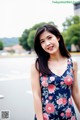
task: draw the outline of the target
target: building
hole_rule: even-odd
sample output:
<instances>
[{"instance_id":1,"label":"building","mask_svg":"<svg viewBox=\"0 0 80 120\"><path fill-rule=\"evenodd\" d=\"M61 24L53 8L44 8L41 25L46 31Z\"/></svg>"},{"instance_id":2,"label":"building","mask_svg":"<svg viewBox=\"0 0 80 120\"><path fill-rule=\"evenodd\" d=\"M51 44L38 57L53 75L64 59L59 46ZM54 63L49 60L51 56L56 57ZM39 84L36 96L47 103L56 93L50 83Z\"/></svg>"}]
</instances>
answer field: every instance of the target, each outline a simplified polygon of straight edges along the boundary
<instances>
[{"instance_id":1,"label":"building","mask_svg":"<svg viewBox=\"0 0 80 120\"><path fill-rule=\"evenodd\" d=\"M80 2L76 2L75 4L74 2L74 15L76 15L80 16Z\"/></svg>"},{"instance_id":2,"label":"building","mask_svg":"<svg viewBox=\"0 0 80 120\"><path fill-rule=\"evenodd\" d=\"M8 47L4 47L4 51L9 52L21 53L25 52L25 51L21 45L18 44L13 46Z\"/></svg>"}]
</instances>

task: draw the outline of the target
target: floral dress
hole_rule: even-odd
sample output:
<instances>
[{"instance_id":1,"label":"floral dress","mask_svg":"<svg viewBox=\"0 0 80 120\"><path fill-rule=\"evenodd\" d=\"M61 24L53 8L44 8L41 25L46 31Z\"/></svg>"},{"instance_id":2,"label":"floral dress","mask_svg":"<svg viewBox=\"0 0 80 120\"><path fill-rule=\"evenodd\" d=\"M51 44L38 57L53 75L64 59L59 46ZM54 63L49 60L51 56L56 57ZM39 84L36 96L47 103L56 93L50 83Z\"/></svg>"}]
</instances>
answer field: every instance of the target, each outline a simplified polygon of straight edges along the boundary
<instances>
[{"instance_id":1,"label":"floral dress","mask_svg":"<svg viewBox=\"0 0 80 120\"><path fill-rule=\"evenodd\" d=\"M71 87L74 81L73 72L73 68L72 59L70 58L68 58L67 63L67 68L63 74L64 75L59 76L53 73L49 76L50 75L42 76L42 74L40 74L40 81L42 97L42 106L43 116L44 120L77 120L74 108L72 101L71 92ZM37 120L36 115L35 116L35 120Z\"/></svg>"}]
</instances>

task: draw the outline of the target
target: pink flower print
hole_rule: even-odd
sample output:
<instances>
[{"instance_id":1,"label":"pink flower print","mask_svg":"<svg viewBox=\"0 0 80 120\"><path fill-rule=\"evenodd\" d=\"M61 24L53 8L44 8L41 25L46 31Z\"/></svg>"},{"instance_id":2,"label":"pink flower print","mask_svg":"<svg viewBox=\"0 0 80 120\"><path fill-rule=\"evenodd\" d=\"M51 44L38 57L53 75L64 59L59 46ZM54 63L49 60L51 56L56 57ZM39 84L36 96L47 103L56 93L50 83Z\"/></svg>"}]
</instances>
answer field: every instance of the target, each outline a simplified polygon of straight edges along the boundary
<instances>
[{"instance_id":1,"label":"pink flower print","mask_svg":"<svg viewBox=\"0 0 80 120\"><path fill-rule=\"evenodd\" d=\"M53 93L55 91L56 87L55 85L49 85L48 87L49 93Z\"/></svg>"},{"instance_id":2,"label":"pink flower print","mask_svg":"<svg viewBox=\"0 0 80 120\"><path fill-rule=\"evenodd\" d=\"M64 106L67 102L66 98L62 98L62 103Z\"/></svg>"},{"instance_id":3,"label":"pink flower print","mask_svg":"<svg viewBox=\"0 0 80 120\"><path fill-rule=\"evenodd\" d=\"M55 77L50 77L50 80L53 81L55 80Z\"/></svg>"},{"instance_id":4,"label":"pink flower print","mask_svg":"<svg viewBox=\"0 0 80 120\"><path fill-rule=\"evenodd\" d=\"M47 113L43 113L43 119L45 120L49 120L49 118Z\"/></svg>"},{"instance_id":5,"label":"pink flower print","mask_svg":"<svg viewBox=\"0 0 80 120\"><path fill-rule=\"evenodd\" d=\"M47 81L48 78L45 76L41 79L44 81Z\"/></svg>"},{"instance_id":6,"label":"pink flower print","mask_svg":"<svg viewBox=\"0 0 80 120\"><path fill-rule=\"evenodd\" d=\"M65 83L63 81L59 83L62 85Z\"/></svg>"},{"instance_id":7,"label":"pink flower print","mask_svg":"<svg viewBox=\"0 0 80 120\"><path fill-rule=\"evenodd\" d=\"M57 104L60 105L64 102L61 101L64 99L60 98L57 100Z\"/></svg>"},{"instance_id":8,"label":"pink flower print","mask_svg":"<svg viewBox=\"0 0 80 120\"><path fill-rule=\"evenodd\" d=\"M66 111L66 117L71 117L72 113L71 115L71 109L69 107Z\"/></svg>"},{"instance_id":9,"label":"pink flower print","mask_svg":"<svg viewBox=\"0 0 80 120\"><path fill-rule=\"evenodd\" d=\"M42 82L42 86L47 87L48 85L47 81L43 80Z\"/></svg>"},{"instance_id":10,"label":"pink flower print","mask_svg":"<svg viewBox=\"0 0 80 120\"><path fill-rule=\"evenodd\" d=\"M73 80L71 76L66 76L64 79L64 83L67 85L71 85Z\"/></svg>"},{"instance_id":11,"label":"pink flower print","mask_svg":"<svg viewBox=\"0 0 80 120\"><path fill-rule=\"evenodd\" d=\"M61 104L65 105L67 102L66 98L60 98L57 100L57 104L61 105Z\"/></svg>"},{"instance_id":12,"label":"pink flower print","mask_svg":"<svg viewBox=\"0 0 80 120\"><path fill-rule=\"evenodd\" d=\"M73 99L69 98L69 104L73 105L72 104L72 100Z\"/></svg>"},{"instance_id":13,"label":"pink flower print","mask_svg":"<svg viewBox=\"0 0 80 120\"><path fill-rule=\"evenodd\" d=\"M63 117L64 115L63 111L60 115Z\"/></svg>"},{"instance_id":14,"label":"pink flower print","mask_svg":"<svg viewBox=\"0 0 80 120\"><path fill-rule=\"evenodd\" d=\"M55 108L53 104L52 103L48 103L45 108L47 113L53 113L55 110Z\"/></svg>"},{"instance_id":15,"label":"pink flower print","mask_svg":"<svg viewBox=\"0 0 80 120\"><path fill-rule=\"evenodd\" d=\"M53 97L51 96L49 96L49 98L51 101Z\"/></svg>"},{"instance_id":16,"label":"pink flower print","mask_svg":"<svg viewBox=\"0 0 80 120\"><path fill-rule=\"evenodd\" d=\"M71 120L76 120L75 116L73 116L72 115Z\"/></svg>"}]
</instances>

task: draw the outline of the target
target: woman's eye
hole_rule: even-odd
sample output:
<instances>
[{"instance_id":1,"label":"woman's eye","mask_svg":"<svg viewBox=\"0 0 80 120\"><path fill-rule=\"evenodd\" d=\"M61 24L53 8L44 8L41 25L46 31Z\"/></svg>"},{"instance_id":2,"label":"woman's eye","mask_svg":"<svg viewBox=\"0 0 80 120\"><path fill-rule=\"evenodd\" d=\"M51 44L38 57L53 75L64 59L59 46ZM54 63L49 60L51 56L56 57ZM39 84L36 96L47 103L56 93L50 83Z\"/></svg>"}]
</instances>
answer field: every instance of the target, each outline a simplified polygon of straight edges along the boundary
<instances>
[{"instance_id":1,"label":"woman's eye","mask_svg":"<svg viewBox=\"0 0 80 120\"><path fill-rule=\"evenodd\" d=\"M53 37L48 37L48 39L51 39Z\"/></svg>"},{"instance_id":2,"label":"woman's eye","mask_svg":"<svg viewBox=\"0 0 80 120\"><path fill-rule=\"evenodd\" d=\"M45 41L40 41L40 43L43 43Z\"/></svg>"}]
</instances>

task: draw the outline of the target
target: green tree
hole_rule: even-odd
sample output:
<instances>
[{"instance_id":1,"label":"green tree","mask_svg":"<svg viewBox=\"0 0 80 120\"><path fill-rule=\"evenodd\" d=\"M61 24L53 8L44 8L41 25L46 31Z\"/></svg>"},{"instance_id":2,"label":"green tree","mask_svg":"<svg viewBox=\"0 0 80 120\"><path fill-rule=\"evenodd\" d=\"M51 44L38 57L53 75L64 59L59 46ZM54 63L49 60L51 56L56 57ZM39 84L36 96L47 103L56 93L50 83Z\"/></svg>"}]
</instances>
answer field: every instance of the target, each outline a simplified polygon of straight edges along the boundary
<instances>
[{"instance_id":1,"label":"green tree","mask_svg":"<svg viewBox=\"0 0 80 120\"><path fill-rule=\"evenodd\" d=\"M80 24L74 24L72 25L68 28L67 33L69 37L68 39L70 40L70 44L72 44L72 43L76 45L78 45L80 41Z\"/></svg>"},{"instance_id":2,"label":"green tree","mask_svg":"<svg viewBox=\"0 0 80 120\"><path fill-rule=\"evenodd\" d=\"M51 22L43 22L36 24L31 28L28 30L32 31L30 30L36 30L40 27L41 27L46 24L50 24L56 26L54 23L55 22L49 21Z\"/></svg>"},{"instance_id":3,"label":"green tree","mask_svg":"<svg viewBox=\"0 0 80 120\"><path fill-rule=\"evenodd\" d=\"M31 31L32 30L36 30L40 27L46 24L45 22L41 22L41 23L36 24L29 30Z\"/></svg>"},{"instance_id":4,"label":"green tree","mask_svg":"<svg viewBox=\"0 0 80 120\"><path fill-rule=\"evenodd\" d=\"M67 47L71 46L71 44L79 45L78 46L80 49L80 24L74 24L70 26L67 30L62 33L62 35L64 39L65 43Z\"/></svg>"},{"instance_id":5,"label":"green tree","mask_svg":"<svg viewBox=\"0 0 80 120\"><path fill-rule=\"evenodd\" d=\"M3 43L4 42L0 41L0 50L3 50Z\"/></svg>"},{"instance_id":6,"label":"green tree","mask_svg":"<svg viewBox=\"0 0 80 120\"><path fill-rule=\"evenodd\" d=\"M28 39L29 31L28 29L25 29L22 35L19 39L19 44L23 46L24 49L28 50L32 49L28 46L27 39Z\"/></svg>"},{"instance_id":7,"label":"green tree","mask_svg":"<svg viewBox=\"0 0 80 120\"><path fill-rule=\"evenodd\" d=\"M52 21L51 21L47 23L55 26L56 26L54 22Z\"/></svg>"},{"instance_id":8,"label":"green tree","mask_svg":"<svg viewBox=\"0 0 80 120\"><path fill-rule=\"evenodd\" d=\"M64 29L62 33L66 46L69 47L71 46L71 44L77 45L80 50L80 16L74 16L72 17L71 17L67 19L66 20L63 24Z\"/></svg>"},{"instance_id":9,"label":"green tree","mask_svg":"<svg viewBox=\"0 0 80 120\"><path fill-rule=\"evenodd\" d=\"M34 30L30 31L27 41L28 41L28 43L29 47L33 49L34 47L34 39L36 31L37 30Z\"/></svg>"},{"instance_id":10,"label":"green tree","mask_svg":"<svg viewBox=\"0 0 80 120\"><path fill-rule=\"evenodd\" d=\"M70 46L70 42L69 37L67 34L68 34L66 30L65 32L62 32L62 35L64 39L64 41L66 45L66 46Z\"/></svg>"},{"instance_id":11,"label":"green tree","mask_svg":"<svg viewBox=\"0 0 80 120\"><path fill-rule=\"evenodd\" d=\"M63 24L63 30L67 30L71 25L75 24L79 24L80 22L80 16L71 16L68 18L66 18L65 22L63 22L62 26Z\"/></svg>"}]
</instances>

